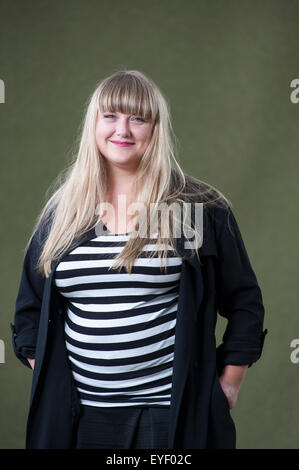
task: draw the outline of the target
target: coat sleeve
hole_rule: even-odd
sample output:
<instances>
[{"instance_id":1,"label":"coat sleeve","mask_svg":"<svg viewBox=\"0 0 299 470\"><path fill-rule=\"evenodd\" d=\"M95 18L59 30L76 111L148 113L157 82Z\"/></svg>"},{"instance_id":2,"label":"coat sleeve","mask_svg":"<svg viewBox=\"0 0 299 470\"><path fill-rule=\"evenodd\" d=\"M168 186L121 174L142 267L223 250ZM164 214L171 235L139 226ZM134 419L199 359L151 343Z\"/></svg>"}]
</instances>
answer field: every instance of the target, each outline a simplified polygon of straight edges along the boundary
<instances>
[{"instance_id":1,"label":"coat sleeve","mask_svg":"<svg viewBox=\"0 0 299 470\"><path fill-rule=\"evenodd\" d=\"M43 230L39 227L34 234L24 257L19 288L15 305L14 324L10 323L12 334L12 343L15 355L25 366L31 367L26 358L34 358L38 331L40 314L42 302L45 277L38 272L36 265L41 250L42 234Z\"/></svg>"},{"instance_id":2,"label":"coat sleeve","mask_svg":"<svg viewBox=\"0 0 299 470\"><path fill-rule=\"evenodd\" d=\"M256 276L252 268L236 219L231 209L220 209L215 218L215 229L218 257L216 263L216 285L217 291L216 296L218 304L217 309L219 314L228 320L221 344L217 348L217 364L221 370L226 365L247 365L251 367L261 356L267 329L263 330L264 308L261 290L258 284Z\"/></svg>"}]
</instances>

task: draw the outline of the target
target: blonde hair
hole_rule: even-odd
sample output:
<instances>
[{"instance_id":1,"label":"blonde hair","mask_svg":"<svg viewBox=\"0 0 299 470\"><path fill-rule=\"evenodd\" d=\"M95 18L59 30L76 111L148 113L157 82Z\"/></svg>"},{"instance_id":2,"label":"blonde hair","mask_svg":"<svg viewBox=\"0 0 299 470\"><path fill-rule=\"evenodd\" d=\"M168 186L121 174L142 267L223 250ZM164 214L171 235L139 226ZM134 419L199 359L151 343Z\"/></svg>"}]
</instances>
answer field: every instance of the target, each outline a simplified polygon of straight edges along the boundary
<instances>
[{"instance_id":1,"label":"blonde hair","mask_svg":"<svg viewBox=\"0 0 299 470\"><path fill-rule=\"evenodd\" d=\"M161 91L151 79L139 71L133 70L121 70L102 80L98 85L88 101L79 142L79 147L70 164L56 179L54 192L38 215L33 232L26 246L25 251L29 246L31 240L41 223L47 220L47 235L38 260L37 267L40 273L48 277L51 271L51 263L68 249L74 240L93 228L101 221L96 209L100 203L105 201L108 184L105 161L96 144L95 129L98 112L119 112L127 114L135 114L153 122L153 129L151 141L142 157L138 168L133 191L134 200L142 203L147 208L151 207L151 214L157 213L161 203L201 202L205 204L214 204L228 207L232 205L223 194L211 185L185 174L178 163L175 154L176 140L171 123L169 106ZM125 267L130 274L134 261L152 237L129 237L122 251L115 258L112 269ZM164 257L166 261L169 242L178 256L169 221L164 217L160 217L159 222L157 244L152 256L158 252L161 261L162 253L159 249L164 241ZM138 218L139 228L148 226L147 214ZM194 234L195 239L198 235L194 229L183 221Z\"/></svg>"}]
</instances>

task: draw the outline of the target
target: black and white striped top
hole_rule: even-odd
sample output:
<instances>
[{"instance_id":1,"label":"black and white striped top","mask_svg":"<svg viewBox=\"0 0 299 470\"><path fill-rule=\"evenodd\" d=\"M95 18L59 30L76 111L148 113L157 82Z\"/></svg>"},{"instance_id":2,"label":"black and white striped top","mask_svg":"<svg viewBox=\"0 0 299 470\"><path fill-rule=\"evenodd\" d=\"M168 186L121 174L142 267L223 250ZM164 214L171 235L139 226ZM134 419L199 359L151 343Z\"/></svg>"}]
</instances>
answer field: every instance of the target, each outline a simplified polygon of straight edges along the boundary
<instances>
[{"instance_id":1,"label":"black and white striped top","mask_svg":"<svg viewBox=\"0 0 299 470\"><path fill-rule=\"evenodd\" d=\"M156 232L141 254L135 261L130 275L125 269L108 271L116 254L120 252L130 234L112 234L108 231L85 242L68 253L57 266L54 276L54 281L59 291L67 300L67 311L65 319L65 342L73 376L82 404L103 407L132 406L170 406L177 308L182 259L176 256L170 244L168 248L167 273L164 269L165 258L160 268L160 260L157 253L152 259L148 259L155 247Z\"/></svg>"}]
</instances>

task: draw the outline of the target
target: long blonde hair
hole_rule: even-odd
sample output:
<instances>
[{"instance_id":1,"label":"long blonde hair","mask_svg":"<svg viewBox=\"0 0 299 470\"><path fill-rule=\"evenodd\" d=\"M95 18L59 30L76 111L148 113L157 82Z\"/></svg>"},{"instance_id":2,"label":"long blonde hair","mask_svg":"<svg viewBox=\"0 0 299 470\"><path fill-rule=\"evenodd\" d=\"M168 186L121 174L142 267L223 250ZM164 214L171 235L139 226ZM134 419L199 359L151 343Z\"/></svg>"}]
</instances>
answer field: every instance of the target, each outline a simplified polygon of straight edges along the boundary
<instances>
[{"instance_id":1,"label":"long blonde hair","mask_svg":"<svg viewBox=\"0 0 299 470\"><path fill-rule=\"evenodd\" d=\"M151 206L151 216L157 212L162 202L167 204L200 201L204 204L214 204L228 207L232 204L222 193L212 186L183 172L176 158L176 140L171 123L169 106L161 91L151 79L139 71L133 70L121 70L102 80L98 85L88 101L79 142L79 147L70 164L57 178L52 195L37 216L33 232L25 248L27 249L35 232L43 221L48 220L48 232L37 263L37 270L47 278L50 274L52 261L62 255L70 246L75 239L96 226L101 220L96 208L106 197L108 184L105 161L96 144L95 129L98 112L119 112L127 114L135 114L154 123L151 141L141 159L137 172L134 188L134 200L142 203L147 209ZM134 261L151 238L134 236L128 239L122 251L115 258L112 269L125 267L130 274ZM162 257L166 258L169 242L178 256L170 222L164 217L160 217L156 247L152 254L159 253L160 261ZM139 228L148 226L147 214L138 218ZM196 238L198 234L191 226L186 224ZM164 253L159 251L164 241Z\"/></svg>"}]
</instances>

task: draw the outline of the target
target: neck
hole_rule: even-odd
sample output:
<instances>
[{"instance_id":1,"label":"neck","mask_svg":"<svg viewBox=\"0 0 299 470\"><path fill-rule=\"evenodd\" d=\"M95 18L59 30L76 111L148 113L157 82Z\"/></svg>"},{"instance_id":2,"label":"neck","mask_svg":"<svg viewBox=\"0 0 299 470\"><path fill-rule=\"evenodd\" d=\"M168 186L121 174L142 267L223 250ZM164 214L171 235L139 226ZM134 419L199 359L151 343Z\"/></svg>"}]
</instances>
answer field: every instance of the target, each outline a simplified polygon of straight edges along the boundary
<instances>
[{"instance_id":1,"label":"neck","mask_svg":"<svg viewBox=\"0 0 299 470\"><path fill-rule=\"evenodd\" d=\"M117 205L118 199L118 195L125 195L128 203L131 198L133 189L133 185L135 181L136 177L136 171L132 171L125 169L120 168L116 168L112 171L108 167L107 178L107 202Z\"/></svg>"}]
</instances>

